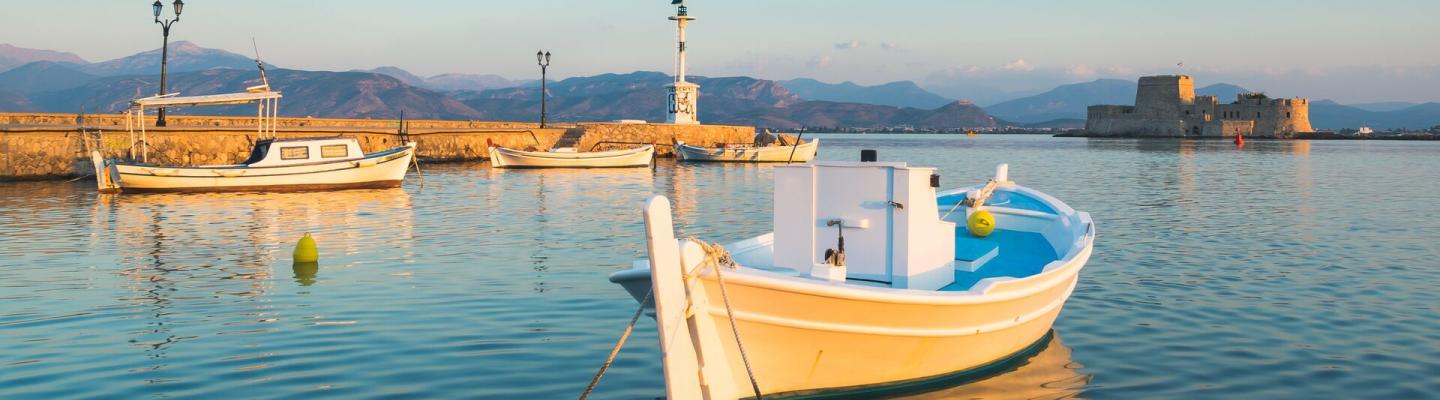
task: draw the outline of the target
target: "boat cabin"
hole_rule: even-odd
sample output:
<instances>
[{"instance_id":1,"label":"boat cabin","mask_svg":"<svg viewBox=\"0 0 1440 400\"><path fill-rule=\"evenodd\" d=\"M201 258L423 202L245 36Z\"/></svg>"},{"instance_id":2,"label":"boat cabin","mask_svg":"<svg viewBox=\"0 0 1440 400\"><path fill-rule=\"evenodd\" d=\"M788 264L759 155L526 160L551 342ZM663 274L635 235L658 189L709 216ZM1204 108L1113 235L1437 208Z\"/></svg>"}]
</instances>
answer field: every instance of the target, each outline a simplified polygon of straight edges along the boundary
<instances>
[{"instance_id":1,"label":"boat cabin","mask_svg":"<svg viewBox=\"0 0 1440 400\"><path fill-rule=\"evenodd\" d=\"M980 291L1001 282L1036 275L1060 263L1065 255L1076 252L1089 226L1088 218L1044 194L1009 182L1003 165L996 174L999 186L981 208L993 214L998 228L986 237L972 235L966 228L966 217L977 211L962 201L981 190L981 186L937 192L938 178L933 168L912 167L902 162L821 162L775 167L774 236L738 243L732 253L738 263L767 271L857 285L928 291ZM829 256L843 247L845 256L838 260Z\"/></svg>"},{"instance_id":2,"label":"boat cabin","mask_svg":"<svg viewBox=\"0 0 1440 400\"><path fill-rule=\"evenodd\" d=\"M274 138L257 140L249 158L241 164L250 167L263 167L282 166L359 159L365 156L355 138L343 137L331 137L327 138Z\"/></svg>"}]
</instances>

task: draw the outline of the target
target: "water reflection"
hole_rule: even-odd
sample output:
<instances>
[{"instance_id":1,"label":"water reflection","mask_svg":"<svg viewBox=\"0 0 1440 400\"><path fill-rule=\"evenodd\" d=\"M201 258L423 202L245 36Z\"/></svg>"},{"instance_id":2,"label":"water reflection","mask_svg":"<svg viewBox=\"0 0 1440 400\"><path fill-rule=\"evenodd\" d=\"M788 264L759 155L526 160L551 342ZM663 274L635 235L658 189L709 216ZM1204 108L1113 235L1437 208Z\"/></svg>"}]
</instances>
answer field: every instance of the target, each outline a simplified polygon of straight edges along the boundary
<instances>
[{"instance_id":1,"label":"water reflection","mask_svg":"<svg viewBox=\"0 0 1440 400\"><path fill-rule=\"evenodd\" d=\"M1084 365L1072 359L1071 349L1064 344L1058 333L1052 331L1052 339L1042 350L1015 366L1002 372L971 382L956 382L957 386L931 392L897 398L914 400L945 399L1053 399L1080 398L1093 376L1080 371Z\"/></svg>"},{"instance_id":2,"label":"water reflection","mask_svg":"<svg viewBox=\"0 0 1440 400\"><path fill-rule=\"evenodd\" d=\"M295 282L303 286L310 286L314 284L319 271L319 262L294 262L292 268Z\"/></svg>"}]
</instances>

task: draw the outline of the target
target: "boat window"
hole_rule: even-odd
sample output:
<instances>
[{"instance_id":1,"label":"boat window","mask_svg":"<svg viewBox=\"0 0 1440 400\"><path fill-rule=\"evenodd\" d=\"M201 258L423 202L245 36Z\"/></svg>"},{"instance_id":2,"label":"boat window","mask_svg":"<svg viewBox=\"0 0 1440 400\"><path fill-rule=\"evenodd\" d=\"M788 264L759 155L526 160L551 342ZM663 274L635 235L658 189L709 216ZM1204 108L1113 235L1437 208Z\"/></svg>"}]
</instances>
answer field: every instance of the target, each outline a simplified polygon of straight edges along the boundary
<instances>
[{"instance_id":1,"label":"boat window","mask_svg":"<svg viewBox=\"0 0 1440 400\"><path fill-rule=\"evenodd\" d=\"M295 147L281 147L281 160L289 160L308 159L308 146L299 146Z\"/></svg>"},{"instance_id":2,"label":"boat window","mask_svg":"<svg viewBox=\"0 0 1440 400\"><path fill-rule=\"evenodd\" d=\"M334 145L325 145L321 147L322 158L339 158L348 157L348 146L344 144L338 144Z\"/></svg>"}]
</instances>

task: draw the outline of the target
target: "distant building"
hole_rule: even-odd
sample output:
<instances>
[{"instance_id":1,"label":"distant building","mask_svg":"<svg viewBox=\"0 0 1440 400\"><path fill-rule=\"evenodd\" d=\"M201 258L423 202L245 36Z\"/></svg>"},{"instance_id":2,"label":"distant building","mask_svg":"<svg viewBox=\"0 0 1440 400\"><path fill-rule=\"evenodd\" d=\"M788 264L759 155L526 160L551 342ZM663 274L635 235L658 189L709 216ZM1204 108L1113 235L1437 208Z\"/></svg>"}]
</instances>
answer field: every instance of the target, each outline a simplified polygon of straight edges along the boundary
<instances>
[{"instance_id":1,"label":"distant building","mask_svg":"<svg viewBox=\"0 0 1440 400\"><path fill-rule=\"evenodd\" d=\"M1233 103L1221 104L1215 96L1195 96L1193 79L1186 75L1141 76L1134 105L1095 105L1087 108L1086 134L1093 136L1192 137L1211 137L1234 136L1238 133L1247 136L1290 137L1297 133L1313 131L1308 116L1309 101L1303 98L1271 99L1260 93L1241 93Z\"/></svg>"}]
</instances>

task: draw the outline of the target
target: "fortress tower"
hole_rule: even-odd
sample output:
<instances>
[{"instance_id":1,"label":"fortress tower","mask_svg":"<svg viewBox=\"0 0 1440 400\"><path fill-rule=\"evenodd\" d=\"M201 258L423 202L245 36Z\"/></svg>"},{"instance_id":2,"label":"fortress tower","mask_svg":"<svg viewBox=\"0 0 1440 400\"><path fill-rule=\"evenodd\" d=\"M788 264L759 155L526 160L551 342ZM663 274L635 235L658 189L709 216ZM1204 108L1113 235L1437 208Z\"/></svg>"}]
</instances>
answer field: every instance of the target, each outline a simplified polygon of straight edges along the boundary
<instances>
[{"instance_id":1,"label":"fortress tower","mask_svg":"<svg viewBox=\"0 0 1440 400\"><path fill-rule=\"evenodd\" d=\"M675 82L668 86L668 106L666 122L674 124L698 124L697 113L698 85L686 81L685 72L686 41L685 30L687 23L695 18L688 15L687 7L683 5L683 0L675 0L673 4L678 4L676 15L667 19L677 22L677 46Z\"/></svg>"},{"instance_id":2,"label":"fortress tower","mask_svg":"<svg viewBox=\"0 0 1440 400\"><path fill-rule=\"evenodd\" d=\"M1086 124L1087 134L1093 136L1168 137L1219 137L1240 134L1249 136L1290 137L1297 133L1313 131L1308 118L1308 100L1302 98L1284 99L1272 99L1262 93L1246 93L1238 95L1233 103L1223 104L1214 96L1195 96L1193 79L1185 74L1140 77L1134 106L1109 105L1089 106Z\"/></svg>"}]
</instances>

